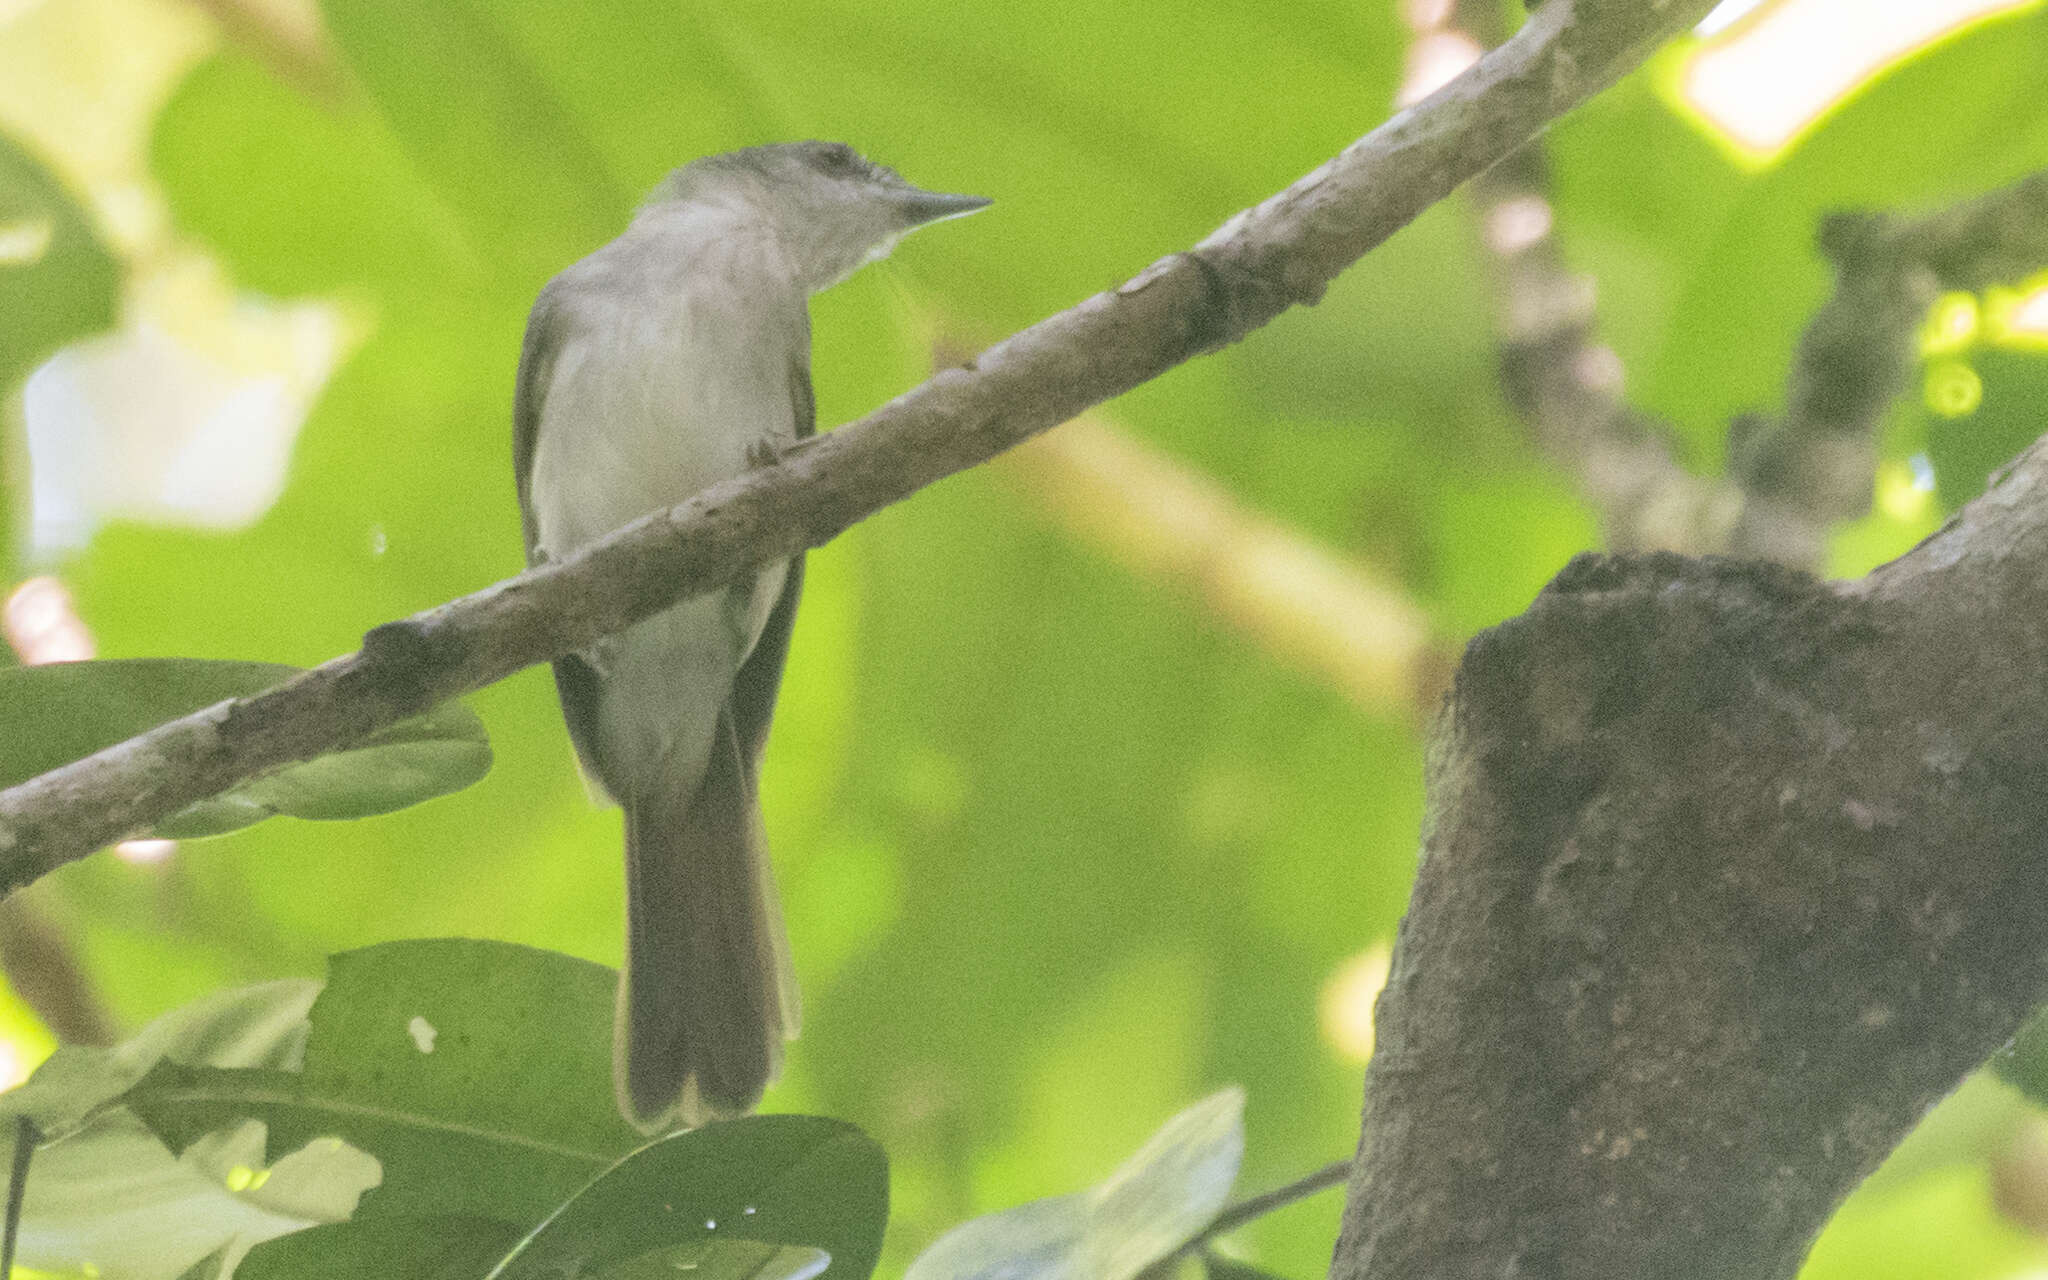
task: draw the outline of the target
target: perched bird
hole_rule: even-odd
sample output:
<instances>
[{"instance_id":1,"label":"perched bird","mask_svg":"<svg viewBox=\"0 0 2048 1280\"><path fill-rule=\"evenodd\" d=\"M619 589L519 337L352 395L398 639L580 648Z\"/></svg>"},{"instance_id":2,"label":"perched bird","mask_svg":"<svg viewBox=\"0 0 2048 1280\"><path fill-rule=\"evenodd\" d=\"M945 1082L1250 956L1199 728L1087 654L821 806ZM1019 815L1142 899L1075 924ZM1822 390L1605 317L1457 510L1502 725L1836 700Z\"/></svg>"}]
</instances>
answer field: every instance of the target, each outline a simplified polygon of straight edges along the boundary
<instances>
[{"instance_id":1,"label":"perched bird","mask_svg":"<svg viewBox=\"0 0 2048 1280\"><path fill-rule=\"evenodd\" d=\"M516 380L513 456L529 562L561 560L630 521L739 474L814 430L808 297L883 256L912 228L984 208L987 199L921 190L842 144L798 141L696 159L660 184L622 235L560 273L541 292L528 322ZM755 786L803 580L801 555L713 593L690 599L553 664L560 701L583 771L624 813L627 878L626 962L618 993L613 1078L622 1113L645 1132L748 1112L779 1069L783 1041L796 1033L798 1005L765 844Z\"/></svg>"}]
</instances>

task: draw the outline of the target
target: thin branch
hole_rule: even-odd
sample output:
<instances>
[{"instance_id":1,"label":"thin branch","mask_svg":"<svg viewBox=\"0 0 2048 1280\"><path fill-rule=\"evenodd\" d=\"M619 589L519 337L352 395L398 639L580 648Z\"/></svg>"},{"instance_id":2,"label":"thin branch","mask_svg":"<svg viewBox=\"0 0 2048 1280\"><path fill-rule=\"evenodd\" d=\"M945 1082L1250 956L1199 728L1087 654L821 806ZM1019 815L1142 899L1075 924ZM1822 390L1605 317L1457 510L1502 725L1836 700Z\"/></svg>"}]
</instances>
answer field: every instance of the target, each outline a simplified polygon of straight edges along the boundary
<instances>
[{"instance_id":1,"label":"thin branch","mask_svg":"<svg viewBox=\"0 0 2048 1280\"><path fill-rule=\"evenodd\" d=\"M1502 393L1543 453L1573 477L1583 497L1599 513L1607 546L1616 550L1671 550L1694 554L1724 550L1743 503L1740 493L1724 482L1694 474L1684 465L1670 426L1633 408L1624 398L1625 371L1617 354L1598 339L1597 281L1569 266L1559 237L1549 163L1540 140L1520 149L1474 181L1469 191L1496 300L1498 354ZM1460 0L1442 13L1441 24L1483 47L1499 43L1506 28L1501 0Z\"/></svg>"},{"instance_id":2,"label":"thin branch","mask_svg":"<svg viewBox=\"0 0 2048 1280\"><path fill-rule=\"evenodd\" d=\"M1347 1179L1353 1162L1347 1158L1335 1161L1279 1188L1248 1198L1226 1208L1199 1233L1171 1253L1146 1267L1135 1280L1163 1280L1176 1274L1180 1260L1197 1256L1212 1242L1258 1218L1342 1183Z\"/></svg>"},{"instance_id":3,"label":"thin branch","mask_svg":"<svg viewBox=\"0 0 2048 1280\"><path fill-rule=\"evenodd\" d=\"M1278 1210L1326 1189L1342 1184L1348 1178L1353 1161L1345 1158L1333 1162L1291 1183L1243 1201L1226 1209L1199 1235L1180 1251L1183 1256L1190 1256L1207 1244L1268 1213Z\"/></svg>"},{"instance_id":4,"label":"thin branch","mask_svg":"<svg viewBox=\"0 0 2048 1280\"><path fill-rule=\"evenodd\" d=\"M265 771L335 749L393 722L595 640L690 596L732 581L753 567L826 542L854 523L932 482L981 462L1188 359L1233 342L1292 306L1314 302L1335 275L1435 202L1640 62L1657 43L1704 15L1713 0L1548 0L1515 36L1437 94L1398 115L1283 192L1235 216L1190 251L1164 258L1127 283L1011 336L964 370L948 370L858 422L789 450L780 461L637 522L580 554L366 634L364 647L264 694L219 704L0 793L0 889L11 888Z\"/></svg>"},{"instance_id":5,"label":"thin branch","mask_svg":"<svg viewBox=\"0 0 2048 1280\"><path fill-rule=\"evenodd\" d=\"M1615 550L1670 549L1694 554L1722 549L1741 501L1726 485L1693 474L1682 464L1669 427L1632 409L1623 397L1624 371L1616 352L1599 341L1596 281L1570 267L1559 239L1548 160L1539 140L1515 151L1473 182L1466 193L1479 227L1479 246L1493 286L1500 380L1504 397L1545 455L1574 479L1582 496L1599 513L1606 545ZM1441 7L1414 7L1418 52L1450 44L1476 51L1501 43L1507 30L1502 0L1459 0Z\"/></svg>"},{"instance_id":6,"label":"thin branch","mask_svg":"<svg viewBox=\"0 0 2048 1280\"><path fill-rule=\"evenodd\" d=\"M0 1219L0 1277L12 1277L30 1162L35 1149L42 1137L34 1121L24 1114L17 1117L4 1219Z\"/></svg>"}]
</instances>

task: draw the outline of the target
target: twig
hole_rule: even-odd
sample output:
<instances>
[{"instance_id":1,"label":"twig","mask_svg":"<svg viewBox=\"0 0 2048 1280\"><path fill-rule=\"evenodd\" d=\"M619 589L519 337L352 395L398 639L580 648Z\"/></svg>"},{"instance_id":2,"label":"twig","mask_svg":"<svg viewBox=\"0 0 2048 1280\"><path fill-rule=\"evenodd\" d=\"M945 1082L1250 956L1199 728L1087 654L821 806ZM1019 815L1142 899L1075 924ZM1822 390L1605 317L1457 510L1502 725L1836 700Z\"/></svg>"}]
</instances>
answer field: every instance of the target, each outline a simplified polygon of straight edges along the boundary
<instances>
[{"instance_id":1,"label":"twig","mask_svg":"<svg viewBox=\"0 0 2048 1280\"><path fill-rule=\"evenodd\" d=\"M16 1131L4 1223L0 1225L0 1278L12 1276L30 1162L36 1146L43 1138L35 1123L26 1114L17 1117Z\"/></svg>"},{"instance_id":2,"label":"twig","mask_svg":"<svg viewBox=\"0 0 2048 1280\"><path fill-rule=\"evenodd\" d=\"M1207 1244L1268 1213L1278 1210L1326 1189L1342 1184L1348 1178L1352 1165L1350 1159L1340 1159L1277 1189L1249 1198L1224 1210L1215 1220L1180 1251L1181 1256L1191 1256Z\"/></svg>"},{"instance_id":3,"label":"twig","mask_svg":"<svg viewBox=\"0 0 2048 1280\"><path fill-rule=\"evenodd\" d=\"M1348 1177L1352 1163L1349 1159L1340 1159L1277 1189L1248 1198L1226 1208L1199 1233L1171 1253L1146 1267L1136 1280L1164 1280L1176 1273L1176 1264L1182 1259L1197 1256L1211 1243L1253 1220L1344 1182Z\"/></svg>"},{"instance_id":4,"label":"twig","mask_svg":"<svg viewBox=\"0 0 2048 1280\"><path fill-rule=\"evenodd\" d=\"M327 752L410 715L597 639L762 564L826 542L857 521L939 479L979 463L1188 359L1235 341L1292 306L1315 301L1335 275L1465 180L1525 143L1553 119L1637 65L1658 42L1702 16L1713 0L1548 0L1516 35L1442 90L1398 115L1283 192L1235 216L1190 251L1164 258L1115 291L1098 295L1000 342L966 370L949 370L856 423L792 449L780 461L635 523L567 562L544 566L459 600L369 632L361 652L334 660L265 694L218 704L0 793L0 889L12 888L268 770Z\"/></svg>"}]
</instances>

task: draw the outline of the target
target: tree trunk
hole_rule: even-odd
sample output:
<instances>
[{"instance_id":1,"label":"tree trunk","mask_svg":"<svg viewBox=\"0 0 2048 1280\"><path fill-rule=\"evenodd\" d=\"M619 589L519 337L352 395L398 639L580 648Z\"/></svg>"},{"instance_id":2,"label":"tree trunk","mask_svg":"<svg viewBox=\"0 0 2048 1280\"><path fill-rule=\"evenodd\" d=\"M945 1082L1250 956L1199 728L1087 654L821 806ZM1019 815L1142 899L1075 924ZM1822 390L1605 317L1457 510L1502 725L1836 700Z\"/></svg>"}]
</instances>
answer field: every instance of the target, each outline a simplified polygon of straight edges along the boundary
<instances>
[{"instance_id":1,"label":"tree trunk","mask_svg":"<svg viewBox=\"0 0 2048 1280\"><path fill-rule=\"evenodd\" d=\"M1830 584L1768 565L1669 556L1577 558L1522 615L1474 639L1434 731L1422 865L1381 1004L1361 1142L1332 1274L1338 1280L1552 1277L1574 1280L1792 1277L1828 1215L1938 1099L2012 1036L2044 992L2048 957L2048 441L2041 442L1933 538L1859 582Z\"/></svg>"}]
</instances>

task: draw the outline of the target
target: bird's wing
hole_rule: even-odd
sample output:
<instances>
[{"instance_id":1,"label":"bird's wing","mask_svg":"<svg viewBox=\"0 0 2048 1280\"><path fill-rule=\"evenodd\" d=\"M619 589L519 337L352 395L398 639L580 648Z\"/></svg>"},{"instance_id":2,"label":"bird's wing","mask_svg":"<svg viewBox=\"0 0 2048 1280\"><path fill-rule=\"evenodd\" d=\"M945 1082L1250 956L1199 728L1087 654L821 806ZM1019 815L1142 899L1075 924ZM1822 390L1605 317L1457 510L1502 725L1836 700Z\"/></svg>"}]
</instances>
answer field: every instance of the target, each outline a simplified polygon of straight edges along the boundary
<instances>
[{"instance_id":1,"label":"bird's wing","mask_svg":"<svg viewBox=\"0 0 2048 1280\"><path fill-rule=\"evenodd\" d=\"M800 552L789 560L780 594L749 655L737 673L731 699L736 737L750 773L757 775L778 693L803 580L804 556ZM796 439L803 440L815 434L815 402L805 342L791 363L789 382Z\"/></svg>"},{"instance_id":2,"label":"bird's wing","mask_svg":"<svg viewBox=\"0 0 2048 1280\"><path fill-rule=\"evenodd\" d=\"M516 377L513 413L513 463L527 557L531 565L541 558L537 542L538 529L530 495L531 475L547 390L552 381L556 359L566 340L569 320L553 283L538 296L526 328ZM600 688L598 674L584 657L573 653L556 658L552 665L566 724L584 774L609 792L613 789L603 777L596 756L596 721Z\"/></svg>"},{"instance_id":3,"label":"bird's wing","mask_svg":"<svg viewBox=\"0 0 2048 1280\"><path fill-rule=\"evenodd\" d=\"M514 472L528 561L535 562L537 528L529 492L532 468L545 396L552 377L555 360L564 342L565 316L553 283L541 291L531 312L524 335L515 384L512 445Z\"/></svg>"}]
</instances>

